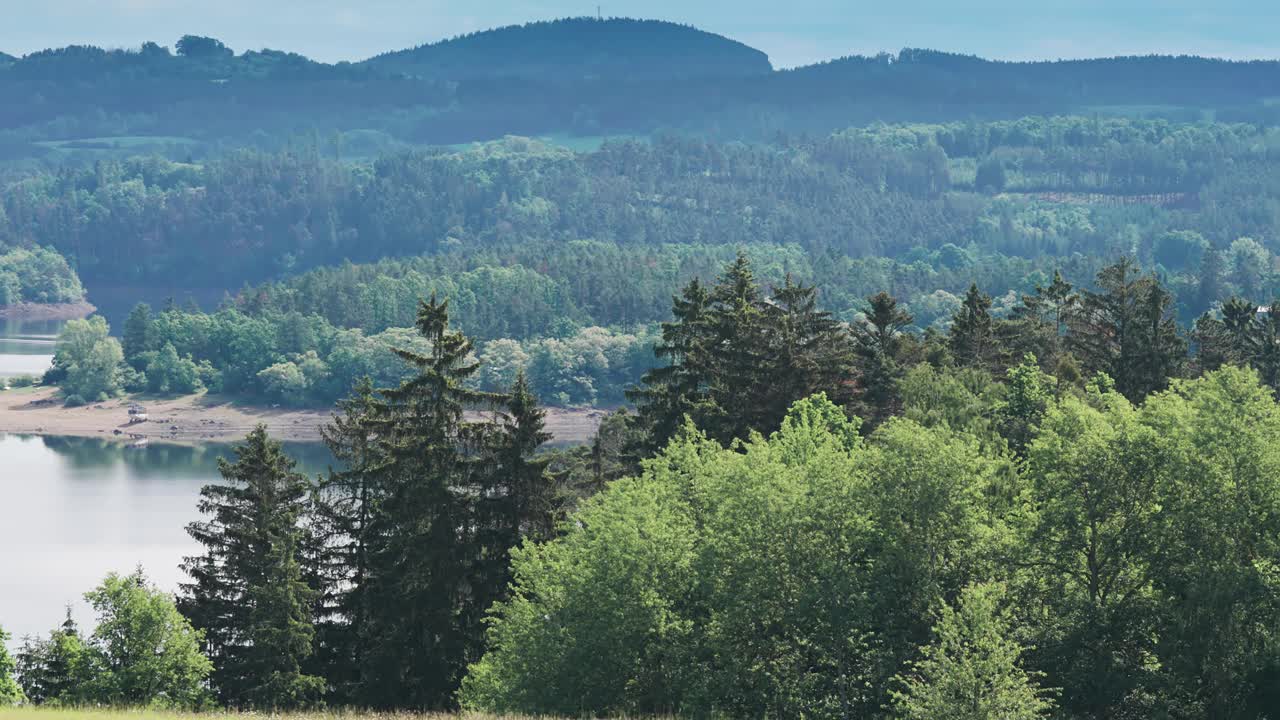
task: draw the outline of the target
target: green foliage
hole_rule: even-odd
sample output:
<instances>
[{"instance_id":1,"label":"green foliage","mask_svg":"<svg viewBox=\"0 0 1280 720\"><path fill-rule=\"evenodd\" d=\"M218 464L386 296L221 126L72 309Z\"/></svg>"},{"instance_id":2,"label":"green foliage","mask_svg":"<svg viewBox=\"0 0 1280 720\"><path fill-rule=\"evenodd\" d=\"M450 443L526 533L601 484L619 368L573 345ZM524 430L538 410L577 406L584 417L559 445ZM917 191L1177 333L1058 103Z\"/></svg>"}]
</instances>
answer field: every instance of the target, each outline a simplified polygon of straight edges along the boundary
<instances>
[{"instance_id":1,"label":"green foliage","mask_svg":"<svg viewBox=\"0 0 1280 720\"><path fill-rule=\"evenodd\" d=\"M16 248L0 254L0 306L16 304L21 302L36 303L70 303L82 301L86 293L77 275L68 264L64 257L55 250L36 246L32 248ZM0 211L0 223L5 218ZM0 252L4 249L0 242Z\"/></svg>"},{"instance_id":2,"label":"green foliage","mask_svg":"<svg viewBox=\"0 0 1280 720\"><path fill-rule=\"evenodd\" d=\"M81 405L85 401L101 401L117 394L122 390L121 365L125 357L119 341L109 336L109 328L105 319L98 315L86 320L73 320L68 322L58 337L53 365L56 370L65 375L59 383L67 397L69 405L73 398L81 398Z\"/></svg>"},{"instance_id":3,"label":"green foliage","mask_svg":"<svg viewBox=\"0 0 1280 720\"><path fill-rule=\"evenodd\" d=\"M97 625L89 640L84 670L73 696L77 703L138 707L154 706L196 710L207 703L205 683L212 666L200 649L202 637L177 610L171 596L147 585L145 577L139 571L127 576L109 574L99 586L84 596L97 615Z\"/></svg>"},{"instance_id":4,"label":"green foliage","mask_svg":"<svg viewBox=\"0 0 1280 720\"><path fill-rule=\"evenodd\" d=\"M1036 684L1034 676L1021 668L1020 659L1023 649L1010 635L1016 622L1005 605L1004 588L993 583L966 587L958 599L956 607L944 606L934 628L935 641L921 649L922 659L912 664L911 671L900 680L905 689L894 694L894 717L910 720L935 720L942 718L961 720L1030 720L1049 717L1053 704Z\"/></svg>"},{"instance_id":5,"label":"green foliage","mask_svg":"<svg viewBox=\"0 0 1280 720\"><path fill-rule=\"evenodd\" d=\"M79 699L79 687L86 679L87 664L86 645L68 609L67 617L63 624L51 632L47 639L29 638L25 640L17 656L17 669L22 688L28 701L35 705L54 704L75 704Z\"/></svg>"},{"instance_id":6,"label":"green foliage","mask_svg":"<svg viewBox=\"0 0 1280 720\"><path fill-rule=\"evenodd\" d=\"M313 654L314 631L310 613L316 592L303 581L302 562L304 531L300 524L310 489L306 478L293 471L294 462L285 455L280 444L269 439L264 426L258 426L237 449L235 463L220 459L218 467L226 483L202 488L199 510L211 518L188 525L188 533L205 547L205 555L187 558L183 567L190 577L179 607L204 636L206 649L215 661L211 684L219 699L230 706L273 710L306 707L318 703L324 690L323 679L305 674L301 666Z\"/></svg>"},{"instance_id":7,"label":"green foliage","mask_svg":"<svg viewBox=\"0 0 1280 720\"><path fill-rule=\"evenodd\" d=\"M22 688L15 677L15 671L18 666L14 659L10 654L6 643L10 639L10 635L0 628L0 707L12 706L20 703L26 699Z\"/></svg>"},{"instance_id":8,"label":"green foliage","mask_svg":"<svg viewBox=\"0 0 1280 720\"><path fill-rule=\"evenodd\" d=\"M798 402L768 441L758 435L735 452L689 429L646 466L642 478L616 480L573 515L560 538L544 545L527 544L514 554L515 595L494 610L488 655L472 667L461 693L463 705L505 711L576 713L653 712L666 708L694 714L844 717L876 711L897 664L928 631L928 609L948 592L957 592L988 560L989 517L980 507L992 466L962 441L904 422L887 424L866 443L839 408L821 396Z\"/></svg>"}]
</instances>

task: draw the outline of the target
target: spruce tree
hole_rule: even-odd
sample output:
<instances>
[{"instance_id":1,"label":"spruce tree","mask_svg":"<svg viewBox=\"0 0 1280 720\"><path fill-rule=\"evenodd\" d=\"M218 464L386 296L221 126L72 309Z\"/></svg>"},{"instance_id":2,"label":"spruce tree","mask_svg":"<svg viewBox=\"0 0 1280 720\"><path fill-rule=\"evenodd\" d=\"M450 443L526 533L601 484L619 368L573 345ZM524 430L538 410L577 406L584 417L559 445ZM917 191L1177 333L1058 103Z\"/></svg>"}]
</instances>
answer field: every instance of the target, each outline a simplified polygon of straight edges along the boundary
<instances>
[{"instance_id":1,"label":"spruce tree","mask_svg":"<svg viewBox=\"0 0 1280 720\"><path fill-rule=\"evenodd\" d=\"M851 336L829 313L818 309L816 287L794 284L789 273L782 287L774 290L771 301L765 308L765 319L769 335L768 379L760 387L758 401L767 413L768 425L756 429L766 434L777 430L792 404L820 392L839 407L849 407L854 397L855 356Z\"/></svg>"},{"instance_id":2,"label":"spruce tree","mask_svg":"<svg viewBox=\"0 0 1280 720\"><path fill-rule=\"evenodd\" d=\"M770 408L760 403L760 392L779 379L770 375L768 333L761 292L745 253L739 252L735 260L725 270L712 290L710 315L711 333L709 407L698 427L725 445L736 439L746 440L753 429L764 430L768 427Z\"/></svg>"},{"instance_id":3,"label":"spruce tree","mask_svg":"<svg viewBox=\"0 0 1280 720\"><path fill-rule=\"evenodd\" d=\"M27 701L39 705L51 702L72 703L76 700L74 692L78 683L84 679L79 675L85 654L84 641L68 607L64 622L45 639L25 639L16 657L18 673Z\"/></svg>"},{"instance_id":4,"label":"spruce tree","mask_svg":"<svg viewBox=\"0 0 1280 720\"><path fill-rule=\"evenodd\" d=\"M299 524L305 511L310 488L306 477L293 471L295 464L260 424L236 450L236 462L219 459L219 469L226 483L204 486L198 508L211 519L190 523L188 533L206 549L203 555L186 558L183 567L193 580L185 584L179 607L197 629L204 630L207 653L216 665L210 682L221 700L230 706L276 710L309 706L318 702L324 688L321 679L302 673L302 665L313 652L314 631L311 620L313 592L304 581L301 560L305 534Z\"/></svg>"},{"instance_id":5,"label":"spruce tree","mask_svg":"<svg viewBox=\"0 0 1280 720\"><path fill-rule=\"evenodd\" d=\"M708 393L712 370L709 356L712 344L710 314L710 293L695 277L672 302L673 321L661 325L662 340L654 348L655 355L667 363L644 373L640 387L627 390L627 397L636 404L637 411L630 423L640 431L627 453L635 458L648 457L664 447L682 425L686 414L699 421L709 402Z\"/></svg>"},{"instance_id":6,"label":"spruce tree","mask_svg":"<svg viewBox=\"0 0 1280 720\"><path fill-rule=\"evenodd\" d=\"M339 402L333 421L322 429L323 439L341 468L322 474L315 493L308 564L316 594L314 614L317 636L314 672L327 680L331 702L352 705L359 691L364 629L369 610L365 599L369 567L370 533L374 515L379 512L387 491L380 468L375 435L368 423L376 394L368 377L358 380L349 397Z\"/></svg>"},{"instance_id":7,"label":"spruce tree","mask_svg":"<svg viewBox=\"0 0 1280 720\"><path fill-rule=\"evenodd\" d=\"M1022 304L1014 309L1009 319L996 323L996 335L998 344L1013 358L1023 357L1028 353L1036 355L1040 360L1042 369L1053 371L1063 356L1063 339L1067 331L1067 321L1080 299L1072 291L1072 285L1064 280L1060 272L1055 270L1053 279L1047 286L1037 285L1033 293L1022 297Z\"/></svg>"},{"instance_id":8,"label":"spruce tree","mask_svg":"<svg viewBox=\"0 0 1280 720\"><path fill-rule=\"evenodd\" d=\"M362 600L367 608L361 631L361 685L357 701L367 707L448 708L468 663L478 659L481 647L481 612L475 608L473 574L477 554L474 506L487 468L486 445L492 434L492 423L464 419L467 409L496 409L503 397L468 389L467 382L479 367L471 357L472 342L449 326L448 301L438 302L434 296L420 306L415 327L431 344L427 354L398 349L396 353L413 367L416 373L395 388L380 390L362 421L375 437L373 464L385 492L367 530L367 578Z\"/></svg>"},{"instance_id":9,"label":"spruce tree","mask_svg":"<svg viewBox=\"0 0 1280 720\"><path fill-rule=\"evenodd\" d=\"M990 296L980 291L974 282L966 294L961 306L954 314L948 340L949 349L957 366L993 369L996 363L998 350L994 330L994 321L990 313L992 301Z\"/></svg>"},{"instance_id":10,"label":"spruce tree","mask_svg":"<svg viewBox=\"0 0 1280 720\"><path fill-rule=\"evenodd\" d=\"M1071 312L1069 342L1089 373L1105 372L1114 380L1116 389L1134 403L1140 403L1149 394L1167 387L1169 378L1180 372L1185 356L1185 344L1179 335L1172 312L1172 298L1152 276L1143 277L1132 260L1125 258L1099 272L1096 281L1099 291L1084 291L1079 306Z\"/></svg>"},{"instance_id":11,"label":"spruce tree","mask_svg":"<svg viewBox=\"0 0 1280 720\"><path fill-rule=\"evenodd\" d=\"M538 405L522 370L517 376L492 433L488 451L489 465L480 467L475 517L476 545L472 584L474 599L469 609L472 614L484 614L495 602L505 599L511 578L509 570L510 551L526 538L540 542L552 537L557 513L556 486L548 470L551 457L536 457L537 450L553 437L545 429L544 412Z\"/></svg>"},{"instance_id":12,"label":"spruce tree","mask_svg":"<svg viewBox=\"0 0 1280 720\"><path fill-rule=\"evenodd\" d=\"M913 322L912 315L898 307L896 299L887 293L882 292L867 299L867 308L861 321L851 326L862 393L859 402L865 422L863 428L870 429L897 412L899 402L897 384L902 372L899 362L899 355L902 345L902 330Z\"/></svg>"},{"instance_id":13,"label":"spruce tree","mask_svg":"<svg viewBox=\"0 0 1280 720\"><path fill-rule=\"evenodd\" d=\"M153 325L150 306L145 303L138 303L131 311L126 320L123 334L122 345L125 360L137 370L145 370L145 359L141 354L155 349L155 343Z\"/></svg>"}]
</instances>

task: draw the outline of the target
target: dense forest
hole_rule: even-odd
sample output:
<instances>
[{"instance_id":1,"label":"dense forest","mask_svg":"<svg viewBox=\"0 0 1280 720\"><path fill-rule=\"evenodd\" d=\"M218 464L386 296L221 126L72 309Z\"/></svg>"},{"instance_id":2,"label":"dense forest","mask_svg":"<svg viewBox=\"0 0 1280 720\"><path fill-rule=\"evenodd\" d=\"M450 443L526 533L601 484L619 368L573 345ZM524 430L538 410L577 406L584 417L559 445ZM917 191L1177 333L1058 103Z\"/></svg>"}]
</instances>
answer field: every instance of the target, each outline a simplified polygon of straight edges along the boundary
<instances>
[{"instance_id":1,"label":"dense forest","mask_svg":"<svg viewBox=\"0 0 1280 720\"><path fill-rule=\"evenodd\" d=\"M575 18L496 29L381 55L361 62L320 63L286 51L266 49L237 52L213 38L187 34L170 47L151 41L131 50L67 46L0 61L0 90L10 101L0 111L0 161L57 162L122 154L141 146L177 159L212 156L234 145L277 149L300 137L350 132L351 151L361 154L401 145L431 145L496 139L508 134L643 135L665 128L727 139L765 140L780 132L825 134L848 125L882 121L945 121L1011 118L1034 114L1148 115L1185 120L1213 117L1232 121L1275 122L1280 85L1274 61L1235 62L1195 57L1147 56L1049 62L1000 62L918 48L776 72L764 53L713 33L665 22L622 19Z\"/></svg>"},{"instance_id":2,"label":"dense forest","mask_svg":"<svg viewBox=\"0 0 1280 720\"><path fill-rule=\"evenodd\" d=\"M299 709L454 710L569 716L1258 720L1280 716L1280 403L1280 65L1178 56L1011 63L916 49L776 72L763 54L730 39L673 23L585 18L508 27L333 66L275 50L239 52L199 35L129 51L70 46L1 60L0 198L0 306L126 295L128 306L64 324L44 380L69 407L131 394L220 393L249 403L334 409L323 435L334 465L312 478L260 426L201 492L177 595L152 585L143 569L108 576L84 596L99 621L87 629L49 607L50 633L0 645L0 703L274 711ZM546 406L610 409L590 443L552 449L543 416Z\"/></svg>"},{"instance_id":3,"label":"dense forest","mask_svg":"<svg viewBox=\"0 0 1280 720\"><path fill-rule=\"evenodd\" d=\"M0 665L0 690L39 703L283 709L329 705L402 709L463 707L521 713L935 718L956 707L979 708L963 718L1269 717L1277 706L1275 542L1280 527L1277 455L1280 311L1233 299L1180 332L1169 291L1127 259L1102 268L1088 290L1057 276L1024 296L1007 319L992 317L992 298L971 285L945 332L912 333L913 317L886 291L865 298L858 319L844 324L816 305L817 288L790 280L767 291L740 254L711 279L683 285L653 351L660 360L629 393L636 410L612 415L591 445L546 453L541 411L523 371L496 391L476 387L484 368L471 339L450 325L449 303L433 297L418 306L413 330L392 344L403 374L383 386L356 380L324 437L342 466L309 479L260 427L221 466L224 482L205 487L190 534L205 549L182 563L189 578L175 601L136 574L110 577L86 596L101 620L89 635L68 621ZM128 650L143 639L164 652L139 654ZM156 323L186 317L170 309Z\"/></svg>"},{"instance_id":4,"label":"dense forest","mask_svg":"<svg viewBox=\"0 0 1280 720\"><path fill-rule=\"evenodd\" d=\"M493 390L523 367L540 398L554 404L615 406L649 366L657 324L669 318L671 298L693 277L710 278L740 250L749 256L766 288L781 288L787 278L821 288L816 303L851 324L865 311L864 298L887 289L913 318L912 332L947 331L971 283L992 296L992 315L1008 319L1026 295L1059 273L1071 284L1090 288L1099 270L1119 257L1131 257L1158 277L1183 332L1234 295L1264 304L1276 294L1280 219L1276 131L1254 125L1063 117L1011 121L867 126L815 138L781 138L770 144L723 143L670 135L612 142L586 153L514 136L461 151L406 151L367 161L330 158L317 147L278 152L240 151L197 165L150 156L26 174L8 184L0 217L0 244L62 253L89 289L144 288L182 298L190 288L206 288L204 309L182 301L165 309L165 322L130 331L122 308L110 317L117 334L134 336L118 379L69 394L91 401L103 388L180 392L204 388L295 405L330 405L363 373L384 384L400 377L389 348L413 323L420 298L450 298L453 322L477 340L477 353L498 368L480 386ZM151 357L171 345L189 380L170 384L146 376Z\"/></svg>"}]
</instances>

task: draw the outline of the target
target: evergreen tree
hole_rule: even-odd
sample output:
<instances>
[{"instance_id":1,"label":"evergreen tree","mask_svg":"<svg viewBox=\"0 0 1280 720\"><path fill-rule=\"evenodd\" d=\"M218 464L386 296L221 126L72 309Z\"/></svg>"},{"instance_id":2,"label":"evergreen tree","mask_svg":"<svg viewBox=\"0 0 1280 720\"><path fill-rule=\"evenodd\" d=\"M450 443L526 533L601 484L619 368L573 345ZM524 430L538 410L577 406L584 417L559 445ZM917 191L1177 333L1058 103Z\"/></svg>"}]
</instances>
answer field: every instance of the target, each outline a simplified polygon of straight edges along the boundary
<instances>
[{"instance_id":1,"label":"evergreen tree","mask_svg":"<svg viewBox=\"0 0 1280 720\"><path fill-rule=\"evenodd\" d=\"M1152 276L1142 277L1132 260L1125 258L1099 272L1096 281L1099 290L1083 292L1081 303L1071 314L1069 341L1089 372L1104 372L1114 380L1116 389L1133 402L1139 403L1149 394L1167 387L1169 378L1178 373L1185 358L1186 346L1177 331L1176 322L1171 312L1172 298Z\"/></svg>"},{"instance_id":2,"label":"evergreen tree","mask_svg":"<svg viewBox=\"0 0 1280 720\"><path fill-rule=\"evenodd\" d=\"M376 400L372 383L367 377L357 382L349 397L339 402L333 421L321 429L323 438L341 469L331 469L319 479L313 505L309 566L316 595L314 614L317 634L316 653L312 663L316 673L326 679L333 702L352 705L359 690L364 630L369 611L366 597L373 516L379 512L387 490L375 445L376 438L368 423Z\"/></svg>"},{"instance_id":3,"label":"evergreen tree","mask_svg":"<svg viewBox=\"0 0 1280 720\"><path fill-rule=\"evenodd\" d=\"M662 341L654 346L655 355L667 363L645 373L638 388L627 390L627 397L637 404L637 412L631 423L641 431L629 453L637 457L648 457L666 445L682 425L686 415L700 417L709 400L707 396L711 370L709 355L712 343L710 317L710 294L696 277L684 287L680 295L672 299L673 321L661 325Z\"/></svg>"},{"instance_id":4,"label":"evergreen tree","mask_svg":"<svg viewBox=\"0 0 1280 720\"><path fill-rule=\"evenodd\" d=\"M144 370L146 363L143 353L155 349L155 336L150 306L145 303L138 303L131 311L126 320L122 342L124 359L137 370Z\"/></svg>"},{"instance_id":5,"label":"evergreen tree","mask_svg":"<svg viewBox=\"0 0 1280 720\"><path fill-rule=\"evenodd\" d=\"M854 395L854 353L850 335L829 313L818 309L816 287L794 284L789 273L782 287L773 291L772 300L765 308L767 325L771 336L768 381L759 388L758 402L766 408L769 425L756 429L766 434L776 431L792 404L823 391L829 400L841 407L849 407Z\"/></svg>"},{"instance_id":6,"label":"evergreen tree","mask_svg":"<svg viewBox=\"0 0 1280 720\"><path fill-rule=\"evenodd\" d=\"M534 456L539 448L553 437L545 429L544 412L538 406L524 373L519 372L489 442L490 466L481 468L475 515L477 555L473 572L473 610L483 613L499 600L505 600L510 580L510 552L525 538L535 541L544 541L552 536L557 513L556 488L547 468L552 458Z\"/></svg>"},{"instance_id":7,"label":"evergreen tree","mask_svg":"<svg viewBox=\"0 0 1280 720\"><path fill-rule=\"evenodd\" d=\"M1054 369L1062 355L1063 338L1067 331L1067 321L1080 299L1073 291L1072 285L1064 280L1060 272L1055 270L1053 279L1048 286L1036 285L1034 294L1022 296L1022 305L1014 309L1010 319L997 324L997 340L1015 357L1024 356L1028 353L1036 354L1045 369Z\"/></svg>"},{"instance_id":8,"label":"evergreen tree","mask_svg":"<svg viewBox=\"0 0 1280 720\"><path fill-rule=\"evenodd\" d=\"M896 299L887 293L882 292L867 299L868 307L861 322L854 324L851 329L856 355L862 394L860 401L866 422L864 428L877 425L896 412L899 404L897 386L902 372L898 358L902 342L902 329L914 322L912 316L898 307Z\"/></svg>"},{"instance_id":9,"label":"evergreen tree","mask_svg":"<svg viewBox=\"0 0 1280 720\"><path fill-rule=\"evenodd\" d=\"M990 296L980 291L975 283L972 283L961 306L953 316L948 342L952 357L958 366L991 369L996 362L998 352L994 330L994 322L990 312L992 301Z\"/></svg>"},{"instance_id":10,"label":"evergreen tree","mask_svg":"<svg viewBox=\"0 0 1280 720\"><path fill-rule=\"evenodd\" d=\"M468 389L467 382L478 369L469 338L449 327L448 301L438 302L434 296L420 307L415 327L431 346L427 354L400 349L395 352L417 371L396 388L380 390L363 421L376 438L373 463L386 491L369 523L367 548L368 568L363 601L368 605L362 633L360 704L376 707L442 708L450 706L467 663L479 657L482 610L475 607L472 571L477 554L473 510L483 480L486 443L492 434L491 424L463 419L467 409L494 409L503 397Z\"/></svg>"},{"instance_id":11,"label":"evergreen tree","mask_svg":"<svg viewBox=\"0 0 1280 720\"><path fill-rule=\"evenodd\" d=\"M768 330L761 291L745 253L739 252L734 262L726 268L711 293L710 323L711 335L709 405L699 425L709 436L726 445L737 438L745 440L753 429L763 431L769 428L768 403L761 403L759 393L779 379L770 373Z\"/></svg>"},{"instance_id":12,"label":"evergreen tree","mask_svg":"<svg viewBox=\"0 0 1280 720\"><path fill-rule=\"evenodd\" d=\"M188 533L206 548L205 555L187 558L183 566L193 581L183 585L181 608L196 628L204 630L208 652L216 667L211 682L219 697L228 705L276 710L314 705L324 690L321 679L302 673L302 665L313 652L314 630L311 620L313 592L304 581L301 560L305 534L298 524L305 511L310 488L306 477L294 471L294 462L260 424L237 449L235 463L220 459L219 468L226 483L203 487L198 509L212 519L189 524Z\"/></svg>"},{"instance_id":13,"label":"evergreen tree","mask_svg":"<svg viewBox=\"0 0 1280 720\"><path fill-rule=\"evenodd\" d=\"M53 702L69 703L75 701L74 693L78 680L82 677L85 648L84 642L68 608L64 622L45 639L26 639L17 655L17 668L22 687L28 701L37 705Z\"/></svg>"},{"instance_id":14,"label":"evergreen tree","mask_svg":"<svg viewBox=\"0 0 1280 720\"><path fill-rule=\"evenodd\" d=\"M955 607L944 607L934 628L935 641L921 650L922 659L914 664L910 672L899 678L904 690L893 694L893 716L905 720L1031 720L1048 717L1053 706L1045 691L1037 686L1034 675L1021 668L1019 662L1023 650L1011 634L1014 619L1001 607L1004 591L1001 586L988 584L968 587L963 591Z\"/></svg>"},{"instance_id":15,"label":"evergreen tree","mask_svg":"<svg viewBox=\"0 0 1280 720\"><path fill-rule=\"evenodd\" d=\"M1204 253L1201 259L1196 302L1196 310L1203 312L1208 311L1214 304L1220 300L1223 294L1225 267L1220 250L1210 246Z\"/></svg>"}]
</instances>

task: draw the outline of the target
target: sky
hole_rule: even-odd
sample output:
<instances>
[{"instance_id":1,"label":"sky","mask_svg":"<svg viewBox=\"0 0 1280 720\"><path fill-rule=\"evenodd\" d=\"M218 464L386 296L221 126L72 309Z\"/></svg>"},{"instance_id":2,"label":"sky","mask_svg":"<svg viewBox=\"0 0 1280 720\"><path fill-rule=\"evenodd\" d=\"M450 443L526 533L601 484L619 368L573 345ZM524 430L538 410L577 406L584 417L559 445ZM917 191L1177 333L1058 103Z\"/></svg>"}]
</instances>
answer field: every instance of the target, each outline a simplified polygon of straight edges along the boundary
<instances>
[{"instance_id":1,"label":"sky","mask_svg":"<svg viewBox=\"0 0 1280 720\"><path fill-rule=\"evenodd\" d=\"M1133 54L1196 54L1237 59L1280 58L1280 2L1271 0L826 0L387 0L0 0L0 51L18 55L46 48L85 43L110 48L135 47L148 40L171 46L184 33L214 36L238 51L268 48L298 52L321 61L354 60L496 26L569 16L595 15L598 4L604 16L655 18L689 24L745 42L768 53L776 67L791 67L847 55L923 47L1003 59L1051 59Z\"/></svg>"}]
</instances>

